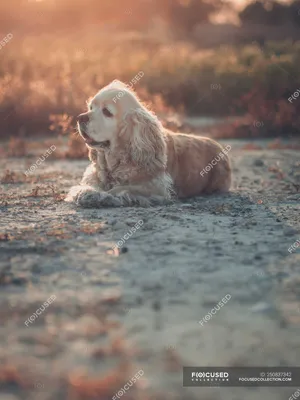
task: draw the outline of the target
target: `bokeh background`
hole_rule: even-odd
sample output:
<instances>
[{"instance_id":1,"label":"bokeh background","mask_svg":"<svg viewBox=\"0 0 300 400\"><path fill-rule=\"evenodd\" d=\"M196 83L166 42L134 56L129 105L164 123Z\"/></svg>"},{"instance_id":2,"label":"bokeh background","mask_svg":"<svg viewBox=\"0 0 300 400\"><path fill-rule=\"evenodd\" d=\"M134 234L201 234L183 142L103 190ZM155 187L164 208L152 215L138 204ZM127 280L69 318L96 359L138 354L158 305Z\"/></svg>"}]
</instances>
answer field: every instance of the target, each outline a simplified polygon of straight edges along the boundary
<instances>
[{"instance_id":1,"label":"bokeh background","mask_svg":"<svg viewBox=\"0 0 300 400\"><path fill-rule=\"evenodd\" d=\"M136 372L142 369L146 374L120 400L289 400L296 388L217 389L182 388L182 365L286 366L299 364L300 282L300 250L288 251L300 238L300 162L299 158L300 74L300 2L257 2L210 0L0 0L0 396L0 400L111 400ZM70 187L78 184L88 163L85 145L76 132L76 116L86 109L86 101L114 78L129 84L169 128L216 137L224 147L229 144L233 175L232 191L227 195L203 197L154 208L115 208L85 209L72 207L64 201ZM202 327L198 322L228 293L232 297L230 303ZM57 298L42 315L27 327L24 322L53 294ZM115 246L141 219L144 225L118 250Z\"/></svg>"},{"instance_id":2,"label":"bokeh background","mask_svg":"<svg viewBox=\"0 0 300 400\"><path fill-rule=\"evenodd\" d=\"M196 131L200 127L190 122L205 119L215 121L226 118L226 123L218 125L217 137L240 137L287 136L299 134L300 99L295 98L292 102L287 99L300 87L300 2L257 1L253 3L240 0L43 0L11 0L0 3L0 29L1 33L0 64L0 134L3 139L47 134L73 132L75 125L75 116L85 109L87 99L112 80L119 79L129 84L140 70L145 75L133 86L139 96L151 106L168 125L186 131ZM77 157L83 153L71 141Z\"/></svg>"}]
</instances>

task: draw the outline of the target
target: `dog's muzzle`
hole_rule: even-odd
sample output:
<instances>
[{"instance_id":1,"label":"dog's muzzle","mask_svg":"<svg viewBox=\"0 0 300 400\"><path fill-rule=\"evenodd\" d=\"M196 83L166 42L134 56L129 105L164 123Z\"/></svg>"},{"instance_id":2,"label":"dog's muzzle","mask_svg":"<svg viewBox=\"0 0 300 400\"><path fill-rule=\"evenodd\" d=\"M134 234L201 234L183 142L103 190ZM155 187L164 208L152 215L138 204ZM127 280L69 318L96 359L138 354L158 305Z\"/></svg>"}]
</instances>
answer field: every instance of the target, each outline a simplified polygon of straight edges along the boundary
<instances>
[{"instance_id":1,"label":"dog's muzzle","mask_svg":"<svg viewBox=\"0 0 300 400\"><path fill-rule=\"evenodd\" d=\"M86 113L84 114L80 114L78 117L78 129L80 134L84 140L87 145L91 147L96 147L107 148L111 145L109 140L103 141L96 141L90 137L87 133L88 127L89 117Z\"/></svg>"}]
</instances>

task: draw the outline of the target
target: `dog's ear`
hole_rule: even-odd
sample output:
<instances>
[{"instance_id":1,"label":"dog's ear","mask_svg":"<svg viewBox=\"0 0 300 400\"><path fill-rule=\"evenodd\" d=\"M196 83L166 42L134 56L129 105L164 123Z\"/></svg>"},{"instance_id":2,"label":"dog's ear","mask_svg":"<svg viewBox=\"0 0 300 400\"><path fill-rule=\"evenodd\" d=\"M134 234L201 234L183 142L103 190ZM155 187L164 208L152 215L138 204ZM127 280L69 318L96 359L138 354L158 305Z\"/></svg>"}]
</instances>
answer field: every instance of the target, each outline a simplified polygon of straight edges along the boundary
<instances>
[{"instance_id":1,"label":"dog's ear","mask_svg":"<svg viewBox=\"0 0 300 400\"><path fill-rule=\"evenodd\" d=\"M122 122L120 132L120 139L124 144L133 162L142 167L143 167L152 172L165 169L167 161L166 148L166 143L162 125L156 116L143 108L139 108L130 111L126 114Z\"/></svg>"}]
</instances>

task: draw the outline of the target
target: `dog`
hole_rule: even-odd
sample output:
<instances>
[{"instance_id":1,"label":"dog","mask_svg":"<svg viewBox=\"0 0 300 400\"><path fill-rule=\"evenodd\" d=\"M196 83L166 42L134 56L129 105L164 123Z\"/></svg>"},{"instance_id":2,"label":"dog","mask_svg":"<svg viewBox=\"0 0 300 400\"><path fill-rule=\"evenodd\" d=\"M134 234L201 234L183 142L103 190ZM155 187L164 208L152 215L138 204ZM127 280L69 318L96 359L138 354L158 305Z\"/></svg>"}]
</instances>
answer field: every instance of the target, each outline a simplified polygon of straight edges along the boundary
<instances>
[{"instance_id":1,"label":"dog","mask_svg":"<svg viewBox=\"0 0 300 400\"><path fill-rule=\"evenodd\" d=\"M225 192L229 190L231 182L231 170L229 157L220 144L209 138L179 133L174 133L164 128L158 118L138 99L137 95L122 82L116 80L99 91L88 103L88 111L78 116L78 131L89 150L89 156L91 163L86 170L80 185L71 188L65 201L74 202L79 206L96 208L103 207L136 206L148 206L169 203L175 195L179 199L220 192Z\"/></svg>"}]
</instances>

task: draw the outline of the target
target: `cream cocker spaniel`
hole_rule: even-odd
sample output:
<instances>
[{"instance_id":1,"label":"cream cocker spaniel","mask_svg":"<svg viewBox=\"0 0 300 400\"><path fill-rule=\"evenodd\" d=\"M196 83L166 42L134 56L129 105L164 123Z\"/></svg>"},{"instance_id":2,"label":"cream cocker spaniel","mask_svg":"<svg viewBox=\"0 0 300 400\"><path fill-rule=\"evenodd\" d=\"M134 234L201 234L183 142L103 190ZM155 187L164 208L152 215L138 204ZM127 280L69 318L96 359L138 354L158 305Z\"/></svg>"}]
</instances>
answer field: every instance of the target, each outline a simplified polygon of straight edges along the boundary
<instances>
[{"instance_id":1,"label":"cream cocker spaniel","mask_svg":"<svg viewBox=\"0 0 300 400\"><path fill-rule=\"evenodd\" d=\"M134 92L123 83L116 80L99 91L93 99L88 103L88 112L78 115L78 126L79 132L89 149L89 156L91 163L86 170L80 185L71 188L65 201L74 202L81 207L93 207L130 206L137 205L146 207L150 205L163 204L169 202L172 196L184 198L205 194L228 191L231 183L231 170L228 155L217 142L208 138L172 132L164 128L156 116L141 103Z\"/></svg>"}]
</instances>

